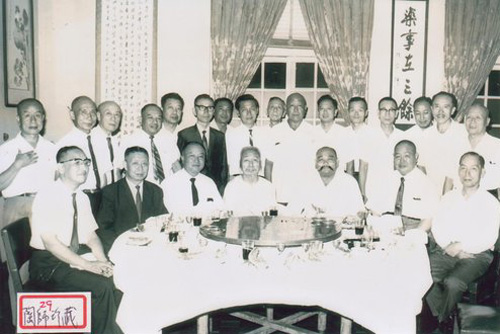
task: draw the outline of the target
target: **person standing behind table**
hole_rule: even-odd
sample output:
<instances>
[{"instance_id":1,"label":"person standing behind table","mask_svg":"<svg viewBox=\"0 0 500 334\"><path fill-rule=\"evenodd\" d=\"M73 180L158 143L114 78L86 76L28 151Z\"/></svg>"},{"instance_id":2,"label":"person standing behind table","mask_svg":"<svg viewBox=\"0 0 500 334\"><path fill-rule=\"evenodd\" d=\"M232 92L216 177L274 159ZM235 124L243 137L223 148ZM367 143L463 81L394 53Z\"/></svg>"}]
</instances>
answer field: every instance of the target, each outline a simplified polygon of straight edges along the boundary
<instances>
[{"instance_id":1,"label":"person standing behind table","mask_svg":"<svg viewBox=\"0 0 500 334\"><path fill-rule=\"evenodd\" d=\"M432 220L432 226L431 230L437 245L430 253L431 272L434 283L427 295L426 300L432 313L445 329L453 324L451 313L467 288L469 284L485 273L492 261L493 257L492 249L498 237L500 222L500 203L489 193L479 186L485 173L485 162L483 157L474 152L467 152L459 158L459 177L462 185L461 189L453 190L444 195Z\"/></svg>"},{"instance_id":2,"label":"person standing behind table","mask_svg":"<svg viewBox=\"0 0 500 334\"><path fill-rule=\"evenodd\" d=\"M273 185L264 178L258 176L262 166L260 152L258 148L254 146L248 146L241 149L240 162L241 175L235 177L227 184L224 195L225 209L233 211L235 215L239 216L254 215L261 215L263 211L267 211L276 206L275 190Z\"/></svg>"},{"instance_id":3,"label":"person standing behind table","mask_svg":"<svg viewBox=\"0 0 500 334\"><path fill-rule=\"evenodd\" d=\"M114 159L118 153L118 137L117 133L121 124L122 114L120 106L115 101L104 101L97 108L97 113L98 125L91 130L91 136L95 155L99 171L100 179L102 180L101 187L114 182L121 178L121 171L118 167L119 159Z\"/></svg>"},{"instance_id":4,"label":"person standing behind table","mask_svg":"<svg viewBox=\"0 0 500 334\"><path fill-rule=\"evenodd\" d=\"M178 125L182 120L184 104L183 98L177 93L172 92L166 94L162 96L161 100L161 104L163 111L163 126L161 131L165 130L165 131L173 136L174 143L177 137L178 129Z\"/></svg>"},{"instance_id":5,"label":"person standing behind table","mask_svg":"<svg viewBox=\"0 0 500 334\"><path fill-rule=\"evenodd\" d=\"M147 180L158 185L167 177L172 174L180 168L178 161L180 155L174 140L175 136L166 130L162 129L163 120L163 112L160 107L155 104L145 104L141 110L141 129L136 129L133 133L122 138L119 155L120 159L124 159L124 153L128 147L138 146L143 148L147 151L150 158L149 169L147 176ZM121 166L125 167L125 161L122 160Z\"/></svg>"},{"instance_id":6,"label":"person standing behind table","mask_svg":"<svg viewBox=\"0 0 500 334\"><path fill-rule=\"evenodd\" d=\"M428 131L433 124L433 119L431 107L432 101L429 97L421 96L414 101L414 109L413 111L416 124L404 131L403 137L413 142L416 146L419 151L423 150L423 147L428 135L429 131ZM419 166L425 173L425 164L426 158L420 154L419 157Z\"/></svg>"},{"instance_id":7,"label":"person standing behind table","mask_svg":"<svg viewBox=\"0 0 500 334\"><path fill-rule=\"evenodd\" d=\"M269 127L272 128L278 124L282 122L282 121L285 116L286 106L285 101L278 97L271 97L269 100L267 108L267 115L269 119Z\"/></svg>"},{"instance_id":8,"label":"person standing behind table","mask_svg":"<svg viewBox=\"0 0 500 334\"><path fill-rule=\"evenodd\" d=\"M103 183L101 179L98 162L96 157L97 145L92 139L91 132L95 125L97 120L96 105L93 100L86 96L79 96L72 101L69 113L74 127L56 143L56 148L59 149L66 146L76 146L82 149L85 154L91 161L90 171L86 180L81 186L84 192L89 198L94 216L96 216L100 204L101 196L101 187Z\"/></svg>"},{"instance_id":9,"label":"person standing behind table","mask_svg":"<svg viewBox=\"0 0 500 334\"><path fill-rule=\"evenodd\" d=\"M240 166L241 149L248 146L258 147L261 155L265 158L267 151L267 142L268 138L266 138L267 132L263 127L256 126L256 122L259 114L259 104L253 95L245 94L238 97L235 103L235 105L238 115L241 120L241 124L239 126L232 128L226 132L226 139L227 157L229 169L229 175L232 177L241 173ZM259 170L259 174L263 175L263 170Z\"/></svg>"},{"instance_id":10,"label":"person standing behind table","mask_svg":"<svg viewBox=\"0 0 500 334\"><path fill-rule=\"evenodd\" d=\"M388 214L402 217L402 220L405 230L417 228L427 231L430 229L431 219L434 214L439 201L439 193L433 182L417 167L418 159L417 148L413 142L406 140L401 140L394 148L393 160L395 170L390 173L388 178L385 179L385 186L378 189L374 196L369 199L367 206L375 215Z\"/></svg>"},{"instance_id":11,"label":"person standing behind table","mask_svg":"<svg viewBox=\"0 0 500 334\"><path fill-rule=\"evenodd\" d=\"M436 185L439 190L443 194L452 189L452 181L453 177L456 173L456 164L463 152L463 148L467 146L467 132L464 126L453 120L452 117L456 110L457 102L455 95L446 92L439 92L432 97L432 112L434 120L434 125L427 130L427 135L423 144L419 149L425 160L424 164L426 168L426 172Z\"/></svg>"},{"instance_id":12,"label":"person standing behind table","mask_svg":"<svg viewBox=\"0 0 500 334\"><path fill-rule=\"evenodd\" d=\"M160 187L155 184L145 180L147 176L149 168L149 157L147 151L141 147L134 146L126 149L125 154L125 178L118 181L103 188L103 196L100 209L97 218L99 229L97 233L101 239L106 253L108 252L114 241L119 235L152 217L167 213L166 209L163 202L163 192Z\"/></svg>"},{"instance_id":13,"label":"person standing behind table","mask_svg":"<svg viewBox=\"0 0 500 334\"><path fill-rule=\"evenodd\" d=\"M339 161L339 166L342 171L346 171L353 176L354 172L354 159L349 149L350 142L349 134L346 128L335 123L338 112L338 104L336 100L329 95L323 95L317 100L318 114L320 124L316 126L314 142L315 148L320 148L326 146L333 147L337 153Z\"/></svg>"},{"instance_id":14,"label":"person standing behind table","mask_svg":"<svg viewBox=\"0 0 500 334\"><path fill-rule=\"evenodd\" d=\"M214 104L215 108L213 122L212 120L211 126L220 132L224 133L228 130L228 126L231 122L233 117L234 106L232 101L230 99L223 97L224 98L219 98L215 100Z\"/></svg>"},{"instance_id":15,"label":"person standing behind table","mask_svg":"<svg viewBox=\"0 0 500 334\"><path fill-rule=\"evenodd\" d=\"M164 204L173 215L187 216L199 215L203 216L212 214L217 210L222 210L224 205L216 185L211 178L201 173L204 167L206 154L203 145L197 142L193 142L186 144L182 152L181 159L182 169L171 176L164 181L161 186L164 194Z\"/></svg>"},{"instance_id":16,"label":"person standing behind table","mask_svg":"<svg viewBox=\"0 0 500 334\"><path fill-rule=\"evenodd\" d=\"M495 196L500 200L500 139L494 137L487 133L486 129L490 121L489 115L489 111L486 107L479 103L474 103L466 112L464 124L468 134L468 147L464 150L477 152L485 158L485 175L481 181L481 186L491 192Z\"/></svg>"},{"instance_id":17,"label":"person standing behind table","mask_svg":"<svg viewBox=\"0 0 500 334\"><path fill-rule=\"evenodd\" d=\"M177 146L181 152L187 144L191 142L198 142L204 147L206 152L205 167L202 173L210 177L216 184L220 194L223 194L224 188L228 179L227 153L225 137L223 133L209 126L214 114L214 101L208 94L201 94L196 97L194 101L194 107L193 112L197 120L196 124L190 127L184 129L178 133Z\"/></svg>"},{"instance_id":18,"label":"person standing behind table","mask_svg":"<svg viewBox=\"0 0 500 334\"><path fill-rule=\"evenodd\" d=\"M344 217L350 215L356 216L358 212L364 210L364 206L361 194L356 180L351 176L339 168L339 161L335 149L328 147L322 147L316 151L315 166L316 172L308 178L308 183L301 189L293 194L293 199L286 211L292 214L303 214L307 216L313 217L319 214L325 214L332 217Z\"/></svg>"},{"instance_id":19,"label":"person standing behind table","mask_svg":"<svg viewBox=\"0 0 500 334\"><path fill-rule=\"evenodd\" d=\"M34 248L29 266L30 277L35 281L41 282L52 290L64 292L85 291L91 291L91 330L93 334L118 334L122 332L115 321L118 307L122 294L114 285L112 280L113 266L105 256L100 239L95 232L97 225L92 214L88 197L80 190L80 186L85 183L91 163L82 150L76 146L62 147L57 153L56 157L59 180L39 192L34 200L31 227L32 237L29 245ZM89 251L95 260L89 260L90 256L81 256Z\"/></svg>"},{"instance_id":20,"label":"person standing behind table","mask_svg":"<svg viewBox=\"0 0 500 334\"><path fill-rule=\"evenodd\" d=\"M287 205L291 198L291 195L301 187L303 182L308 182L303 176L303 171L310 169L309 162L314 158L314 149L313 144L314 128L304 120L308 110L306 101L303 95L298 93L294 93L288 96L286 103L287 120L275 126L275 135L273 139L274 143L269 147L269 153L266 157L265 170L265 177L275 185L277 193L277 201L282 205Z\"/></svg>"}]
</instances>

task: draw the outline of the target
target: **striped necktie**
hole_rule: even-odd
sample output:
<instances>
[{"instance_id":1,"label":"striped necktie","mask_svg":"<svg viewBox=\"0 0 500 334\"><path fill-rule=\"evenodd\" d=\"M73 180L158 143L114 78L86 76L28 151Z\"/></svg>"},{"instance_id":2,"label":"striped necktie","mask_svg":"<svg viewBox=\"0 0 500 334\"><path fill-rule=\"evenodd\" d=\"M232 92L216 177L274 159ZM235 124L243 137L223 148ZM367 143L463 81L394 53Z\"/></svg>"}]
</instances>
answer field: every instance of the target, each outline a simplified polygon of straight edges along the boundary
<instances>
[{"instance_id":1,"label":"striped necktie","mask_svg":"<svg viewBox=\"0 0 500 334\"><path fill-rule=\"evenodd\" d=\"M114 157L114 152L112 144L111 137L109 136L106 137L109 152L110 158L110 160L113 167ZM111 173L112 183L114 183L115 182L115 178L114 171L113 169Z\"/></svg>"},{"instance_id":2,"label":"striped necktie","mask_svg":"<svg viewBox=\"0 0 500 334\"><path fill-rule=\"evenodd\" d=\"M401 216L402 214L403 205L404 185L405 180L404 177L401 177L401 181L400 186L398 190L395 206L394 213L394 215Z\"/></svg>"},{"instance_id":3,"label":"striped necktie","mask_svg":"<svg viewBox=\"0 0 500 334\"><path fill-rule=\"evenodd\" d=\"M253 139L253 135L252 131L254 130L250 129L249 130L249 142L250 146L254 146Z\"/></svg>"},{"instance_id":4,"label":"striped necktie","mask_svg":"<svg viewBox=\"0 0 500 334\"><path fill-rule=\"evenodd\" d=\"M206 152L208 152L208 141L206 136L206 132L208 131L204 130L203 129L202 134L203 145L205 148Z\"/></svg>"},{"instance_id":5,"label":"striped necktie","mask_svg":"<svg viewBox=\"0 0 500 334\"><path fill-rule=\"evenodd\" d=\"M140 185L136 185L136 194L135 199L139 222L140 224L142 221L142 200L140 192Z\"/></svg>"},{"instance_id":6,"label":"striped necktie","mask_svg":"<svg viewBox=\"0 0 500 334\"><path fill-rule=\"evenodd\" d=\"M99 189L100 189L100 178L98 169L97 162L94 151L93 146L91 140L91 136L89 135L87 136L88 146L90 153L92 164L92 166L96 181L96 188Z\"/></svg>"},{"instance_id":7,"label":"striped necktie","mask_svg":"<svg viewBox=\"0 0 500 334\"><path fill-rule=\"evenodd\" d=\"M77 253L79 249L78 227L78 214L76 198L76 193L72 193L72 203L74 211L73 216L73 226L70 244L70 248L73 252Z\"/></svg>"},{"instance_id":8,"label":"striped necktie","mask_svg":"<svg viewBox=\"0 0 500 334\"><path fill-rule=\"evenodd\" d=\"M154 176L158 181L160 184L165 178L165 176L160 156L157 148L154 142L154 136L150 136L151 142L151 149L154 161Z\"/></svg>"}]
</instances>

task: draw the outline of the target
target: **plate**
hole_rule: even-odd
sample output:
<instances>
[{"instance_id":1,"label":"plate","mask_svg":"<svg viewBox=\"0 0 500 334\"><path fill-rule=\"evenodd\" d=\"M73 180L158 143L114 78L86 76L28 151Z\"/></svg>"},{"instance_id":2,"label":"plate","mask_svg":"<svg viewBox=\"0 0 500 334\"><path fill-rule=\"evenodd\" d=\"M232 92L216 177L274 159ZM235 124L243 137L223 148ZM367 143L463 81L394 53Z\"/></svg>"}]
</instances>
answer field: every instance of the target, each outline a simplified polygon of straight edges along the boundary
<instances>
[{"instance_id":1,"label":"plate","mask_svg":"<svg viewBox=\"0 0 500 334\"><path fill-rule=\"evenodd\" d=\"M152 240L149 236L141 235L130 235L127 240L126 243L127 245L138 246L145 246L149 244Z\"/></svg>"}]
</instances>

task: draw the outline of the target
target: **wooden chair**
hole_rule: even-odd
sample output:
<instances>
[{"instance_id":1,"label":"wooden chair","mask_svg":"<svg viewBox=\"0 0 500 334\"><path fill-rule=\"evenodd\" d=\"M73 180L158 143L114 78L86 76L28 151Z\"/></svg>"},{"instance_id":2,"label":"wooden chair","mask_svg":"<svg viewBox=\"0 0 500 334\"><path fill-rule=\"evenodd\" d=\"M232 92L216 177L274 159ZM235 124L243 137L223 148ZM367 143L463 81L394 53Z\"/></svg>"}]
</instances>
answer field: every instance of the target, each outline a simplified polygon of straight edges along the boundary
<instances>
[{"instance_id":1,"label":"wooden chair","mask_svg":"<svg viewBox=\"0 0 500 334\"><path fill-rule=\"evenodd\" d=\"M31 234L29 219L25 217L5 227L1 230L1 236L3 240L5 248L7 264L9 275L9 295L11 303L12 319L14 326L16 325L17 315L17 292L35 291L39 291L41 288L26 278L23 282L21 275L21 267L28 264L32 254L32 249L29 245Z\"/></svg>"}]
</instances>

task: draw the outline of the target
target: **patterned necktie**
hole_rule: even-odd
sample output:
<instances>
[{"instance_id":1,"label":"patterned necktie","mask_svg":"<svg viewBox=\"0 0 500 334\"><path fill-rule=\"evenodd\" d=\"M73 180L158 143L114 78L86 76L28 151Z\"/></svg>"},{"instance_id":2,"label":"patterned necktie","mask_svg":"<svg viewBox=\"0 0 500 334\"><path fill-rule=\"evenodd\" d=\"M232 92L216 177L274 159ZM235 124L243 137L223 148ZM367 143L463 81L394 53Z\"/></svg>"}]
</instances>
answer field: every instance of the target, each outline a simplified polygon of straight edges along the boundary
<instances>
[{"instance_id":1,"label":"patterned necktie","mask_svg":"<svg viewBox=\"0 0 500 334\"><path fill-rule=\"evenodd\" d=\"M157 148L154 142L154 136L150 136L151 142L151 149L154 161L154 176L158 181L160 184L165 178L165 176L160 156Z\"/></svg>"},{"instance_id":2,"label":"patterned necktie","mask_svg":"<svg viewBox=\"0 0 500 334\"><path fill-rule=\"evenodd\" d=\"M401 177L401 181L400 186L398 190L397 197L394 210L394 215L401 216L402 214L403 204L404 184L405 180L404 177Z\"/></svg>"},{"instance_id":3,"label":"patterned necktie","mask_svg":"<svg viewBox=\"0 0 500 334\"><path fill-rule=\"evenodd\" d=\"M190 179L191 183L192 201L193 206L196 206L199 202L198 192L197 188L195 184L195 178L192 178Z\"/></svg>"},{"instance_id":4,"label":"patterned necktie","mask_svg":"<svg viewBox=\"0 0 500 334\"><path fill-rule=\"evenodd\" d=\"M254 146L253 141L253 136L252 131L254 130L250 129L249 130L249 142L250 146Z\"/></svg>"},{"instance_id":5,"label":"patterned necktie","mask_svg":"<svg viewBox=\"0 0 500 334\"><path fill-rule=\"evenodd\" d=\"M74 211L73 218L73 226L70 244L70 248L73 252L77 253L79 249L78 227L78 213L76 199L76 193L72 193L72 202Z\"/></svg>"},{"instance_id":6,"label":"patterned necktie","mask_svg":"<svg viewBox=\"0 0 500 334\"><path fill-rule=\"evenodd\" d=\"M142 222L142 201L140 191L140 185L136 185L136 191L135 202L137 210L139 221L140 222Z\"/></svg>"},{"instance_id":7,"label":"patterned necktie","mask_svg":"<svg viewBox=\"0 0 500 334\"><path fill-rule=\"evenodd\" d=\"M110 158L110 160L113 166L114 158L114 153L112 144L110 135L109 137L108 135L107 139L106 137L109 152ZM114 173L113 169L111 173L112 183L116 182L115 181Z\"/></svg>"},{"instance_id":8,"label":"patterned necktie","mask_svg":"<svg viewBox=\"0 0 500 334\"><path fill-rule=\"evenodd\" d=\"M202 134L203 146L204 146L206 151L208 152L208 141L206 136L206 132L208 131L204 130L203 129Z\"/></svg>"},{"instance_id":9,"label":"patterned necktie","mask_svg":"<svg viewBox=\"0 0 500 334\"><path fill-rule=\"evenodd\" d=\"M91 136L89 135L87 136L88 146L90 153L92 164L92 166L96 181L96 189L100 189L100 178L98 169L97 165L97 161L95 155L93 147L91 140Z\"/></svg>"}]
</instances>

